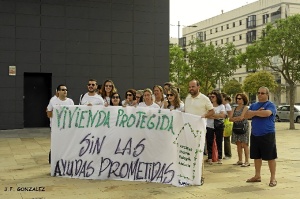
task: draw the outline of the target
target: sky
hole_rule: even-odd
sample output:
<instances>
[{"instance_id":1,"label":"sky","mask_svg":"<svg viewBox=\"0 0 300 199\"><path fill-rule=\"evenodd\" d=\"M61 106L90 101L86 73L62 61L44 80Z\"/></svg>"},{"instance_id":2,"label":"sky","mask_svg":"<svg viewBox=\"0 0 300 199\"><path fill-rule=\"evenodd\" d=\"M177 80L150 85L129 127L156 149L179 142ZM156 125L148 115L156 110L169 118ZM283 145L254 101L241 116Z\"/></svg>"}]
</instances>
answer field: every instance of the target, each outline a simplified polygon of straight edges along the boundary
<instances>
[{"instance_id":1,"label":"sky","mask_svg":"<svg viewBox=\"0 0 300 199\"><path fill-rule=\"evenodd\" d=\"M178 21L180 21L180 38L182 33L181 29L186 26L193 24L215 16L221 14L222 9L224 13L251 3L258 1L259 0L169 0L170 2L170 37L178 38Z\"/></svg>"}]
</instances>

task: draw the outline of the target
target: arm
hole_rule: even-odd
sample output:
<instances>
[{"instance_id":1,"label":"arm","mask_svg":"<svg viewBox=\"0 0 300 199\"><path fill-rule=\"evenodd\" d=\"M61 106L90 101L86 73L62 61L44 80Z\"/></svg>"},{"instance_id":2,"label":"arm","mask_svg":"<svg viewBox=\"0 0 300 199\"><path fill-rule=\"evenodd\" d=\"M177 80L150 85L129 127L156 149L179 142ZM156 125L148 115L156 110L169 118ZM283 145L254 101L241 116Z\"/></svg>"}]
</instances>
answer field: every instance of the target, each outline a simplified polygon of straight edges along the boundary
<instances>
[{"instance_id":1,"label":"arm","mask_svg":"<svg viewBox=\"0 0 300 199\"><path fill-rule=\"evenodd\" d=\"M225 112L223 111L221 111L221 112L217 114L217 113L214 114L210 116L207 116L207 118L212 119L216 119L225 118L226 116Z\"/></svg>"},{"instance_id":2,"label":"arm","mask_svg":"<svg viewBox=\"0 0 300 199\"><path fill-rule=\"evenodd\" d=\"M54 111L48 111L47 109L47 116L48 118L52 118L53 112Z\"/></svg>"},{"instance_id":3,"label":"arm","mask_svg":"<svg viewBox=\"0 0 300 199\"><path fill-rule=\"evenodd\" d=\"M230 118L230 121L234 122L241 121L245 119L248 119L246 118L245 117L246 112L247 114L248 109L249 108L245 106L241 115L239 116Z\"/></svg>"},{"instance_id":4,"label":"arm","mask_svg":"<svg viewBox=\"0 0 300 199\"><path fill-rule=\"evenodd\" d=\"M230 121L230 117L231 119L233 115L233 111L231 110L229 111L227 111L227 115Z\"/></svg>"},{"instance_id":5,"label":"arm","mask_svg":"<svg viewBox=\"0 0 300 199\"><path fill-rule=\"evenodd\" d=\"M209 110L206 114L205 114L201 117L205 118L208 118L213 115L215 114L215 113L214 109Z\"/></svg>"},{"instance_id":6,"label":"arm","mask_svg":"<svg viewBox=\"0 0 300 199\"><path fill-rule=\"evenodd\" d=\"M269 117L271 114L272 116L272 114L271 110L264 110L264 108L259 108L261 109L255 111L251 110L248 110L245 114L245 118L247 119L252 118L256 116L261 117Z\"/></svg>"}]
</instances>

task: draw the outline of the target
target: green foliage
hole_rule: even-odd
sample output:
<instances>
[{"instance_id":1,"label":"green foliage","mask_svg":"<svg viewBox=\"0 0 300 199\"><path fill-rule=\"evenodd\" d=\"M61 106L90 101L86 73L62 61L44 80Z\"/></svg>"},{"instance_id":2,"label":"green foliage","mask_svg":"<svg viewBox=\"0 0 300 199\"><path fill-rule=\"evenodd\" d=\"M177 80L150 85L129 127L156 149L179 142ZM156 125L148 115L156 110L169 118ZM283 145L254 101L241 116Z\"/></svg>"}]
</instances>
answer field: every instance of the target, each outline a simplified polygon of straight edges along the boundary
<instances>
[{"instance_id":1,"label":"green foliage","mask_svg":"<svg viewBox=\"0 0 300 199\"><path fill-rule=\"evenodd\" d=\"M238 63L236 57L237 50L233 44L228 44L224 46L216 46L212 44L207 45L199 40L191 43L192 47L192 51L188 53L189 62L190 66L190 76L189 74L190 79L196 79L200 81L201 87L201 92L207 93L214 88L217 81L221 80L225 81L227 79L233 74L237 67Z\"/></svg>"},{"instance_id":2,"label":"green foliage","mask_svg":"<svg viewBox=\"0 0 300 199\"><path fill-rule=\"evenodd\" d=\"M300 80L300 14L289 16L289 17L285 19L281 19L277 21L273 24L268 24L264 30L263 36L256 41L253 45L248 46L245 53L239 56L239 63L246 65L248 69L255 69L260 68L273 70L281 75L289 86L290 101L290 105L293 107L295 103L295 96L296 86ZM294 123L292 119L290 119L290 128L294 130ZM290 118L292 117L293 111L290 111Z\"/></svg>"},{"instance_id":3,"label":"green foliage","mask_svg":"<svg viewBox=\"0 0 300 199\"><path fill-rule=\"evenodd\" d=\"M188 85L186 80L189 73L188 74L188 70L189 68L185 58L186 56L185 52L178 46L176 45L170 45L169 50L169 51L170 71L169 76L170 81L174 83L174 85L180 89L180 96L184 98L187 96L188 88L187 90L187 85Z\"/></svg>"},{"instance_id":4,"label":"green foliage","mask_svg":"<svg viewBox=\"0 0 300 199\"><path fill-rule=\"evenodd\" d=\"M258 72L249 74L244 81L243 90L246 92L252 93L253 94L257 92L259 88L263 86L268 87L271 92L274 92L277 87L277 84L274 77L270 72L264 71L260 71Z\"/></svg>"},{"instance_id":5,"label":"green foliage","mask_svg":"<svg viewBox=\"0 0 300 199\"><path fill-rule=\"evenodd\" d=\"M239 83L236 79L233 79L228 81L224 84L223 91L226 93L231 96L235 96L238 93L242 93L243 91L242 86L243 85Z\"/></svg>"}]
</instances>

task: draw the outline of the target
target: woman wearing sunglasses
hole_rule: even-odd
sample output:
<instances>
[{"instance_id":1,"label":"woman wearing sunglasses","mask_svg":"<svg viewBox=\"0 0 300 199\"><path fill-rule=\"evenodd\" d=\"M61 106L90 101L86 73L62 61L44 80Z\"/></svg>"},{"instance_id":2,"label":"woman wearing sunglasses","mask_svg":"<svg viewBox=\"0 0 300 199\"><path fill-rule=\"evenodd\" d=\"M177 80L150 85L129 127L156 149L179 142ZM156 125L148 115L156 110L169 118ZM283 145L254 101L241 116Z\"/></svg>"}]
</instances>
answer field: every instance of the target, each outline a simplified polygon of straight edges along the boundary
<instances>
[{"instance_id":1,"label":"woman wearing sunglasses","mask_svg":"<svg viewBox=\"0 0 300 199\"><path fill-rule=\"evenodd\" d=\"M178 91L176 87L170 87L167 91L166 97L167 95L167 101L165 101L164 106L165 109L176 110L180 111L184 111L184 104L180 99Z\"/></svg>"},{"instance_id":2,"label":"woman wearing sunglasses","mask_svg":"<svg viewBox=\"0 0 300 199\"><path fill-rule=\"evenodd\" d=\"M134 89L130 89L126 91L125 94L125 100L122 101L122 105L123 107L130 106L136 106L137 102L136 101L136 90Z\"/></svg>"},{"instance_id":3,"label":"woman wearing sunglasses","mask_svg":"<svg viewBox=\"0 0 300 199\"><path fill-rule=\"evenodd\" d=\"M249 125L247 119L244 118L245 113L248 111L248 107L246 106L248 103L248 98L245 94L241 93L237 93L235 97L236 103L239 105L234 109L233 116L229 120L235 123L241 123L241 122L246 124L246 133L244 134L238 134L232 133L231 143L237 145L238 160L236 164L234 165L239 165L242 167L246 167L250 166L249 159L249 146L248 148L249 140ZM243 150L244 149L245 160L244 164L242 160Z\"/></svg>"},{"instance_id":4,"label":"woman wearing sunglasses","mask_svg":"<svg viewBox=\"0 0 300 199\"><path fill-rule=\"evenodd\" d=\"M117 89L116 89L114 84L112 80L106 80L103 84L101 90L101 94L104 101L105 106L109 105L110 104L110 100L112 95L112 93L116 93L117 91Z\"/></svg>"},{"instance_id":5,"label":"woman wearing sunglasses","mask_svg":"<svg viewBox=\"0 0 300 199\"><path fill-rule=\"evenodd\" d=\"M120 95L117 93L113 93L110 101L110 106L122 106L121 101Z\"/></svg>"}]
</instances>

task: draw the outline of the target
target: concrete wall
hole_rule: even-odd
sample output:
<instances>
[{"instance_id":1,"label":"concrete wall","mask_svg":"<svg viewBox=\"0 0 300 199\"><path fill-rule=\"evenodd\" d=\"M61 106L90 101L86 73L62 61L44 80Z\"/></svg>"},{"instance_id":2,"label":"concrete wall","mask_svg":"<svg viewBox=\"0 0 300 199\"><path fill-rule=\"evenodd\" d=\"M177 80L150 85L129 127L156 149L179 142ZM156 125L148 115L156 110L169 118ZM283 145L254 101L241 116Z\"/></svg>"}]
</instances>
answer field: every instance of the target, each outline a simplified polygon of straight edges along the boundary
<instances>
[{"instance_id":1,"label":"concrete wall","mask_svg":"<svg viewBox=\"0 0 300 199\"><path fill-rule=\"evenodd\" d=\"M169 68L168 48L169 44L169 1L164 0L46 0L1 0L0 5L0 94L0 129L23 128L23 88L24 72L52 73L52 91L56 88L58 84L63 83L68 85L69 95L77 104L80 93L86 92L86 85L89 78L96 78L100 84L106 79L112 79L123 97L125 89L151 87L155 84L161 84L168 80ZM8 67L14 65L17 69L16 76L8 76Z\"/></svg>"}]
</instances>

